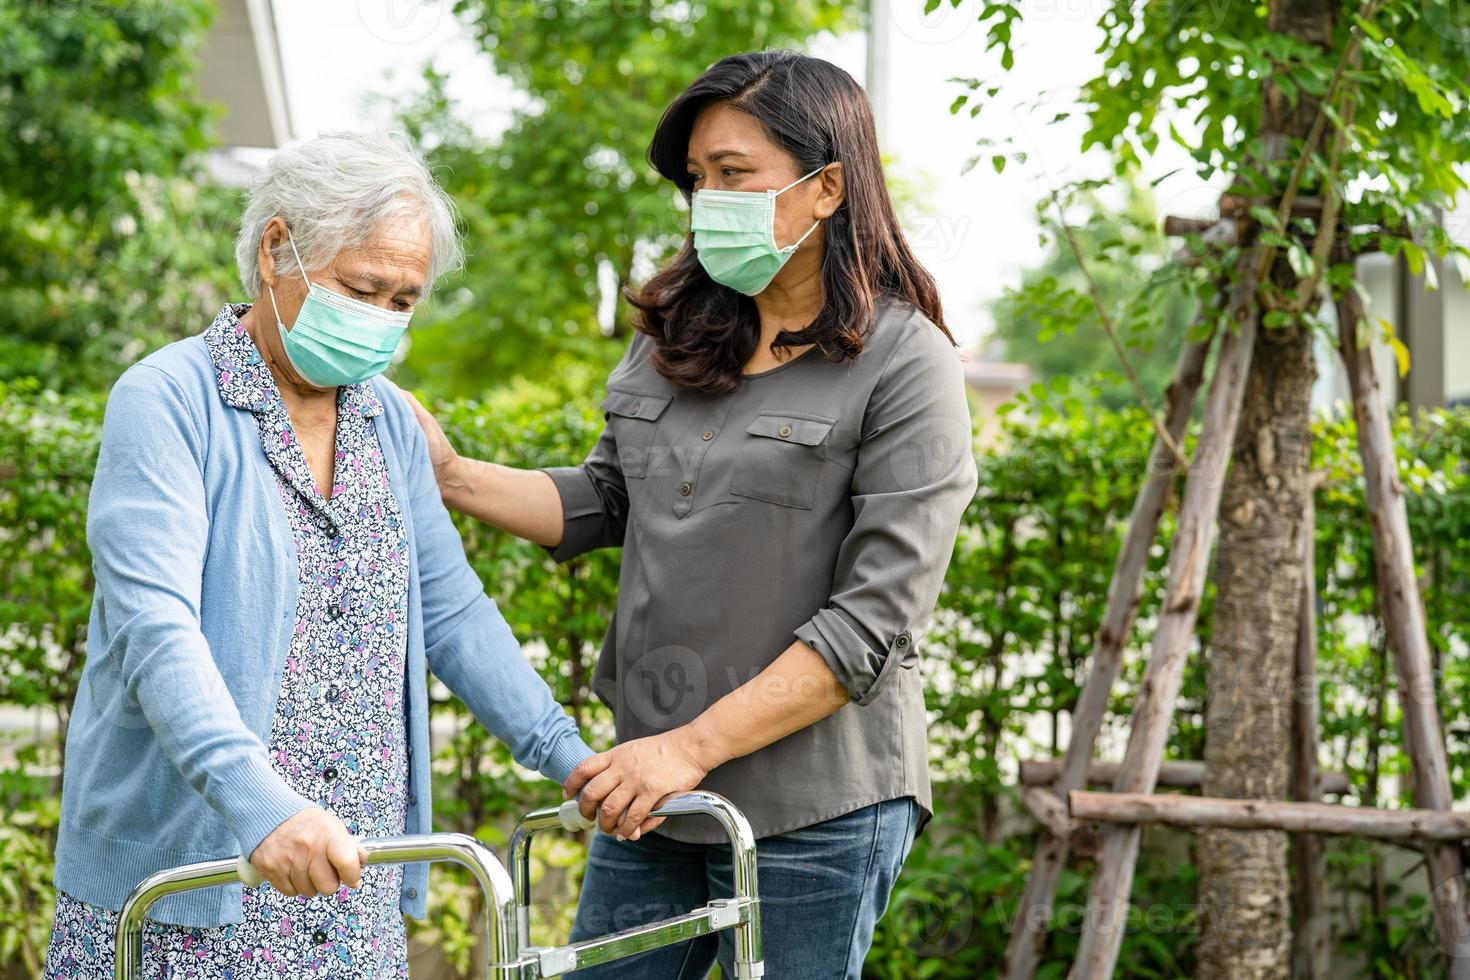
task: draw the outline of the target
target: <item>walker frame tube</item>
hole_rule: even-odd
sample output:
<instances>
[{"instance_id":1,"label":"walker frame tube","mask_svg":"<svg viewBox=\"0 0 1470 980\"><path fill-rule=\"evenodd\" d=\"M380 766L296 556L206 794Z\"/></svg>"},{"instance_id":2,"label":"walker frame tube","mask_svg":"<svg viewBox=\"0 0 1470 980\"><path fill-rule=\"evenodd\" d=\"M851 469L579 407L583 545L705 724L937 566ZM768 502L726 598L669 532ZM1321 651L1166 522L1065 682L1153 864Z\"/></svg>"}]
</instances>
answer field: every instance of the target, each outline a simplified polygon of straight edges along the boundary
<instances>
[{"instance_id":1,"label":"walker frame tube","mask_svg":"<svg viewBox=\"0 0 1470 980\"><path fill-rule=\"evenodd\" d=\"M523 980L517 964L517 945L512 924L513 890L509 876L493 851L472 836L459 833L431 833L356 839L367 855L367 864L449 861L463 865L472 872L487 899L485 918L490 980ZM128 897L119 913L115 944L114 980L137 980L141 971L144 914L156 900L175 893L239 881L254 885L263 879L242 857L195 863L160 871L143 880Z\"/></svg>"},{"instance_id":2,"label":"walker frame tube","mask_svg":"<svg viewBox=\"0 0 1470 980\"><path fill-rule=\"evenodd\" d=\"M486 898L487 980L542 980L581 967L616 960L725 929L735 930L737 980L755 980L763 976L755 839L745 818L724 796L698 791L679 795L651 813L651 817L704 813L718 820L731 840L735 895L661 921L559 947L532 947L529 943L529 860L531 837L538 831L555 827L572 831L594 828L595 822L581 817L575 800L531 812L517 827L511 839L512 871L509 875L492 850L472 836L457 832L357 838L370 864L452 861L470 869ZM145 913L156 901L171 894L234 882L256 885L264 879L243 857L193 863L156 872L143 880L126 899L116 921L114 980L138 980L141 973Z\"/></svg>"},{"instance_id":3,"label":"walker frame tube","mask_svg":"<svg viewBox=\"0 0 1470 980\"><path fill-rule=\"evenodd\" d=\"M656 922L554 948L531 947L529 942L530 868L530 843L536 832L556 828L573 831L595 828L596 822L580 816L577 799L533 811L523 819L512 835L510 869L515 899L517 940L523 952L534 952L541 964L540 976L553 976L576 968L611 961L725 929L734 929L736 980L756 980L764 975L757 876L757 853L754 835L744 815L723 796L702 790L681 794L651 811L650 816L705 814L717 819L732 843L733 897L713 900L700 908Z\"/></svg>"}]
</instances>

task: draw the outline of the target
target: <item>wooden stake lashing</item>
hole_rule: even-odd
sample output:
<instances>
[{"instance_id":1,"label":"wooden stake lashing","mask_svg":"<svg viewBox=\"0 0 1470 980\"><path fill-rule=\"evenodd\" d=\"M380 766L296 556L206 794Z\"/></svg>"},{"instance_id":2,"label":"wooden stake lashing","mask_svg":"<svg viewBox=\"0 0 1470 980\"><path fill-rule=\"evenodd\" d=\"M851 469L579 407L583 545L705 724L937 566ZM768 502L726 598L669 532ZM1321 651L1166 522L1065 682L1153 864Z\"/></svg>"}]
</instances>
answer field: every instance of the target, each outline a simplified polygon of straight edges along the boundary
<instances>
[{"instance_id":1,"label":"wooden stake lashing","mask_svg":"<svg viewBox=\"0 0 1470 980\"><path fill-rule=\"evenodd\" d=\"M1189 645L1193 638L1226 468L1230 459L1257 329L1255 247L1244 250L1227 310L1235 328L1224 336L1207 398L1202 433L1186 483L1177 528L1171 548L1165 600L1159 615L1151 657L1135 702L1128 747L1114 788L1117 792L1148 793L1154 790ZM1101 978L1110 976L1118 957L1141 833L1137 826L1108 826L1104 831L1081 942L1071 978Z\"/></svg>"},{"instance_id":2,"label":"wooden stake lashing","mask_svg":"<svg viewBox=\"0 0 1470 980\"><path fill-rule=\"evenodd\" d=\"M1083 788L1113 687L1121 667L1122 651L1135 617L1148 554L1177 471L1175 459L1162 439L1156 436L1150 456L1148 472L1138 492L1125 540L1117 557L1089 673L1074 710L1072 730L1056 787L1063 799L1068 791ZM1044 828L1038 841L1027 886L1011 933L1002 975L1013 980L1028 980L1035 972L1050 919L1058 882L1069 851L1069 839ZM1175 376L1166 393L1164 427L1176 446L1181 444L1202 379L1213 333L1205 339L1186 343L1179 356ZM1218 310L1208 305L1201 315L1206 322L1212 321Z\"/></svg>"},{"instance_id":3,"label":"wooden stake lashing","mask_svg":"<svg viewBox=\"0 0 1470 980\"><path fill-rule=\"evenodd\" d=\"M1450 810L1452 799L1447 760L1437 703L1423 606L1413 565L1412 544L1387 411L1368 349L1358 347L1358 324L1363 318L1362 302L1356 290L1349 288L1337 302L1340 353L1346 367L1353 401L1375 560L1376 582L1387 640L1398 672L1406 748L1410 760L1414 802L1423 809ZM1462 854L1458 843L1426 848L1438 946L1450 959L1453 978L1470 978L1470 920L1467 916Z\"/></svg>"}]
</instances>

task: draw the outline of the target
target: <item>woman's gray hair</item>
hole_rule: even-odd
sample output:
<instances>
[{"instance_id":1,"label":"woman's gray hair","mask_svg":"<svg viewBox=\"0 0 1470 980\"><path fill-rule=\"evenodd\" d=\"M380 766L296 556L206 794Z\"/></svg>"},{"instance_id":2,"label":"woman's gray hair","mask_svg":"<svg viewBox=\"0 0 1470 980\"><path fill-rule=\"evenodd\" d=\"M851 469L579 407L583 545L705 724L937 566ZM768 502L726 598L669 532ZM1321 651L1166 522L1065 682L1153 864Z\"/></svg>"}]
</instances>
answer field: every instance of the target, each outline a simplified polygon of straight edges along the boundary
<instances>
[{"instance_id":1,"label":"woman's gray hair","mask_svg":"<svg viewBox=\"0 0 1470 980\"><path fill-rule=\"evenodd\" d=\"M276 152L249 191L235 248L241 283L249 297L258 296L262 288L258 249L268 223L277 216L284 220L308 270L326 267L342 249L364 244L385 218L405 213L425 216L430 227L431 251L426 296L440 275L463 266L463 249L455 222L456 206L434 180L422 156L403 138L393 135L338 132L291 144ZM288 244L283 243L273 255L282 275L300 275Z\"/></svg>"}]
</instances>

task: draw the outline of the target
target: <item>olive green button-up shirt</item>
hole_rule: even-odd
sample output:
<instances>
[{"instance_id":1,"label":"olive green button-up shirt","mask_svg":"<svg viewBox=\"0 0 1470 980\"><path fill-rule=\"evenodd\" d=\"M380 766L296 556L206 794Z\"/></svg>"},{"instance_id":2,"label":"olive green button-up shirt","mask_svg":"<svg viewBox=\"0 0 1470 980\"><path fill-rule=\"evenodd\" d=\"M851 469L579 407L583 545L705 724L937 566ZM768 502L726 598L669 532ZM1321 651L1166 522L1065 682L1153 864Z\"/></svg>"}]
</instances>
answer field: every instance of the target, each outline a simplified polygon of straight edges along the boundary
<instances>
[{"instance_id":1,"label":"olive green button-up shirt","mask_svg":"<svg viewBox=\"0 0 1470 980\"><path fill-rule=\"evenodd\" d=\"M970 418L958 353L935 324L905 301L884 301L856 361L837 363L811 349L769 370L744 376L737 391L721 396L678 388L659 375L650 362L653 340L639 332L607 380L604 430L582 466L545 468L560 492L565 523L562 541L548 552L560 562L605 545L623 547L618 600L591 686L614 713L619 742L676 729L757 675L799 638L817 651L850 694L851 702L823 720L712 770L698 788L723 794L744 812L758 838L807 826L880 801L913 795L922 807L920 831L933 816L918 639L931 617L964 511L977 486ZM667 821L656 831L681 841L712 843L727 839L711 817L693 816Z\"/></svg>"}]
</instances>

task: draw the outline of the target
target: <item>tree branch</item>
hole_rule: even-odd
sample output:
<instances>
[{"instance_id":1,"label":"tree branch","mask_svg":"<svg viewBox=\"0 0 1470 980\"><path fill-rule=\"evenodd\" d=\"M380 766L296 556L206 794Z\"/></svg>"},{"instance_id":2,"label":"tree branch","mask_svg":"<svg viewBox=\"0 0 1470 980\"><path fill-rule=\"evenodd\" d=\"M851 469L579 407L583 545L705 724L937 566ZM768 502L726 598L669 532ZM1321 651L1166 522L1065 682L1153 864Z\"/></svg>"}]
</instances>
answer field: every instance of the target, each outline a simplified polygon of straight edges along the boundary
<instances>
[{"instance_id":1,"label":"tree branch","mask_svg":"<svg viewBox=\"0 0 1470 980\"><path fill-rule=\"evenodd\" d=\"M1161 415L1153 406L1142 386L1119 338L1114 324L1106 309L1098 285L1088 269L1074 232L1064 217L1059 196L1053 187L1049 193L1057 212L1057 219L1087 285L1101 323L1115 351L1133 390L1152 421L1157 437L1174 459L1181 472L1187 470L1189 463L1182 453L1177 442L1168 431Z\"/></svg>"}]
</instances>

